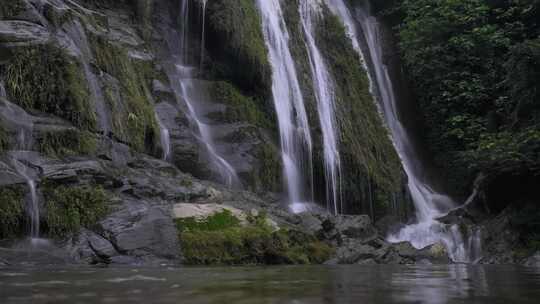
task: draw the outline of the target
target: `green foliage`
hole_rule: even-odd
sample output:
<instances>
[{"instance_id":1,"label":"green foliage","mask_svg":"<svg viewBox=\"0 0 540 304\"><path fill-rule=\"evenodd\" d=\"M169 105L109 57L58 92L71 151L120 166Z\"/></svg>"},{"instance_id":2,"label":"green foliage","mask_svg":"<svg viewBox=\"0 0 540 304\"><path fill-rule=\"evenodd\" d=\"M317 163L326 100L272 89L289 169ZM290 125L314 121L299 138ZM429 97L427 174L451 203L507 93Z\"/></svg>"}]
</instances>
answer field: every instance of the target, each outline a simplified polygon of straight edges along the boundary
<instances>
[{"instance_id":1,"label":"green foliage","mask_svg":"<svg viewBox=\"0 0 540 304\"><path fill-rule=\"evenodd\" d=\"M271 81L271 67L269 63L261 26L261 20L254 1L250 0L219 0L208 2L208 10L207 19L209 23L209 33L214 36L208 39L210 49L219 61L224 63L221 73L224 78L233 80L238 86L259 96L265 97L270 95Z\"/></svg>"},{"instance_id":2,"label":"green foliage","mask_svg":"<svg viewBox=\"0 0 540 304\"><path fill-rule=\"evenodd\" d=\"M182 232L201 231L216 231L240 226L240 222L229 210L225 209L221 212L216 213L201 221L194 218L184 218L176 219L176 224L178 231Z\"/></svg>"},{"instance_id":3,"label":"green foliage","mask_svg":"<svg viewBox=\"0 0 540 304\"><path fill-rule=\"evenodd\" d=\"M226 211L216 214L203 221L199 221L184 219L176 222L179 230L183 255L186 263L194 265L228 265L263 264L299 264L322 263L328 259L333 253L333 249L328 245L317 240L313 237L297 231L289 230L281 230L273 232L267 224L265 216L261 215L252 219L251 224L245 227L240 226L240 221Z\"/></svg>"},{"instance_id":4,"label":"green foliage","mask_svg":"<svg viewBox=\"0 0 540 304\"><path fill-rule=\"evenodd\" d=\"M540 45L538 38L540 34L540 3L535 0L511 1L458 0L403 0L399 7L404 18L398 28L401 52L414 86L427 127L426 139L440 167L445 168L456 187L464 188L473 178L476 170L482 170L495 165L491 170L512 171L517 159L538 161L537 154L533 149L525 149L524 144L535 142L538 128L540 107L538 91L538 81L540 62Z\"/></svg>"},{"instance_id":5,"label":"green foliage","mask_svg":"<svg viewBox=\"0 0 540 304\"><path fill-rule=\"evenodd\" d=\"M120 97L125 104L123 104L113 96L111 87L106 88L105 92L105 96L112 110L113 116L113 129L114 133L120 140L128 143L134 148L141 151L153 152L156 142L159 137L159 130L150 99L147 85L148 79L153 76L153 71L149 63L137 63L130 59L125 49L111 43L103 37L97 36L91 36L91 44L99 68L118 79L120 83Z\"/></svg>"},{"instance_id":6,"label":"green foliage","mask_svg":"<svg viewBox=\"0 0 540 304\"><path fill-rule=\"evenodd\" d=\"M36 110L57 115L70 121L78 127L87 130L94 130L96 125L96 115L90 102L89 94L83 72L77 62L67 56L64 50L48 44L29 48L22 48L15 51L6 68L6 88L11 100L27 110Z\"/></svg>"},{"instance_id":7,"label":"green foliage","mask_svg":"<svg viewBox=\"0 0 540 304\"><path fill-rule=\"evenodd\" d=\"M44 133L38 140L38 145L41 152L51 156L55 156L59 157L63 156L86 155L95 154L97 147L97 138L91 133L87 131L80 131L76 129L69 129L61 131L52 131Z\"/></svg>"},{"instance_id":8,"label":"green foliage","mask_svg":"<svg viewBox=\"0 0 540 304\"><path fill-rule=\"evenodd\" d=\"M0 189L0 239L11 238L15 237L23 231L24 227L24 194L23 189L16 187L4 187Z\"/></svg>"},{"instance_id":9,"label":"green foliage","mask_svg":"<svg viewBox=\"0 0 540 304\"><path fill-rule=\"evenodd\" d=\"M271 126L271 124L268 120L263 112L259 108L255 99L245 96L236 88L230 83L223 81L219 81L212 85L211 94L214 100L219 103L222 103L228 106L225 115L225 119L229 122L247 122L256 126L265 128Z\"/></svg>"},{"instance_id":10,"label":"green foliage","mask_svg":"<svg viewBox=\"0 0 540 304\"><path fill-rule=\"evenodd\" d=\"M46 218L46 224L49 235L53 237L64 237L71 233L77 233L82 227L90 228L94 225L109 212L107 193L100 187L80 186L68 186L53 184L46 184L43 191L47 211Z\"/></svg>"}]
</instances>

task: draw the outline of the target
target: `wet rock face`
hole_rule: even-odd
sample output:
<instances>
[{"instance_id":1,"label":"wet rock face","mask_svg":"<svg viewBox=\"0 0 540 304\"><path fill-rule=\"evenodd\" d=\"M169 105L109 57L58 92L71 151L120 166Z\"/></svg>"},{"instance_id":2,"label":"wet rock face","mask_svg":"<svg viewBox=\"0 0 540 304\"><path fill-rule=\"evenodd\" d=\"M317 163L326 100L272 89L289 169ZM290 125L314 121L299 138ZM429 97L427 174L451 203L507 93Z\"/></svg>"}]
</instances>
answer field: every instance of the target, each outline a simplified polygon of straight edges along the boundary
<instances>
[{"instance_id":1,"label":"wet rock face","mask_svg":"<svg viewBox=\"0 0 540 304\"><path fill-rule=\"evenodd\" d=\"M354 216L332 216L321 214L316 214L304 213L299 215L300 219L300 227L316 235L321 239L329 241L337 248L334 258L326 263L333 264L445 264L451 263L445 247L441 244L435 244L419 250L413 247L410 243L406 242L394 244L388 243L375 227L368 216L364 215Z\"/></svg>"}]
</instances>

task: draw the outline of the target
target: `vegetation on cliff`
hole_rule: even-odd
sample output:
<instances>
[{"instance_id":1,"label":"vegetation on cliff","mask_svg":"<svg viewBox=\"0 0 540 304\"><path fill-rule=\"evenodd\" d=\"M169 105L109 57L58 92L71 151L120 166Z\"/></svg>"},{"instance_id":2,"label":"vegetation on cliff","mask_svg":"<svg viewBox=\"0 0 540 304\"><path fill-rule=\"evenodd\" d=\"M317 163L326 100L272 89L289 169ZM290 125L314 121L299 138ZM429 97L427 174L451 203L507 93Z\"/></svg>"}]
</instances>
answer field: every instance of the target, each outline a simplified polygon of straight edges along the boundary
<instances>
[{"instance_id":1,"label":"vegetation on cliff","mask_svg":"<svg viewBox=\"0 0 540 304\"><path fill-rule=\"evenodd\" d=\"M71 233L76 233L82 228L91 228L109 212L108 200L108 196L101 187L85 186L75 186L59 185L55 183L49 183L44 186L43 193L47 210L45 224L49 236L59 238L64 237Z\"/></svg>"},{"instance_id":2,"label":"vegetation on cliff","mask_svg":"<svg viewBox=\"0 0 540 304\"><path fill-rule=\"evenodd\" d=\"M16 49L5 69L6 89L11 100L27 110L35 110L56 115L70 121L76 126L85 130L96 130L96 114L93 110L84 74L79 64L72 58L68 57L65 50L51 44L46 44L38 46Z\"/></svg>"}]
</instances>

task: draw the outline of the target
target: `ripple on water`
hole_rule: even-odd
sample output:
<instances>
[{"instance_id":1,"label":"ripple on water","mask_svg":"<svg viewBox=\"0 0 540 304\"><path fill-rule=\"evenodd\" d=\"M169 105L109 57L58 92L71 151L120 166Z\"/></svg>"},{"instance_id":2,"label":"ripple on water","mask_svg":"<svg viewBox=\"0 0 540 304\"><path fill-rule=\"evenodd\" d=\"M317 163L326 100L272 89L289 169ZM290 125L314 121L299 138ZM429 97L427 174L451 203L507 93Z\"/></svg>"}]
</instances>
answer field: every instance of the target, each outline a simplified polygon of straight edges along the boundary
<instances>
[{"instance_id":1,"label":"ripple on water","mask_svg":"<svg viewBox=\"0 0 540 304\"><path fill-rule=\"evenodd\" d=\"M132 281L166 281L166 279L164 278L160 278L147 276L141 275L133 275L135 276L123 277L115 278L106 280L107 282L114 283L120 283Z\"/></svg>"}]
</instances>

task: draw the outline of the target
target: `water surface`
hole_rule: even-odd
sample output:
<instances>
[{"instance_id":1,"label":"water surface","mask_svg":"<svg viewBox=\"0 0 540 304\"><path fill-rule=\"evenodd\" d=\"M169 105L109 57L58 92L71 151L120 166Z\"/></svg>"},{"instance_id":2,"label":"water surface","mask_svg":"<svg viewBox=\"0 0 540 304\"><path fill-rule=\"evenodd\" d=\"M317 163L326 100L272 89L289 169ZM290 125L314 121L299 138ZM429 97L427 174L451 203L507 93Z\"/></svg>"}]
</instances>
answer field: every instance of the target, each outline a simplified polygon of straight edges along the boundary
<instances>
[{"instance_id":1,"label":"water surface","mask_svg":"<svg viewBox=\"0 0 540 304\"><path fill-rule=\"evenodd\" d=\"M228 303L289 303L293 304L344 303L537 303L540 298L540 269L499 266L469 266L463 265L410 267L402 266L357 266L270 267L188 268L106 268L20 269L0 268L0 303Z\"/></svg>"}]
</instances>

